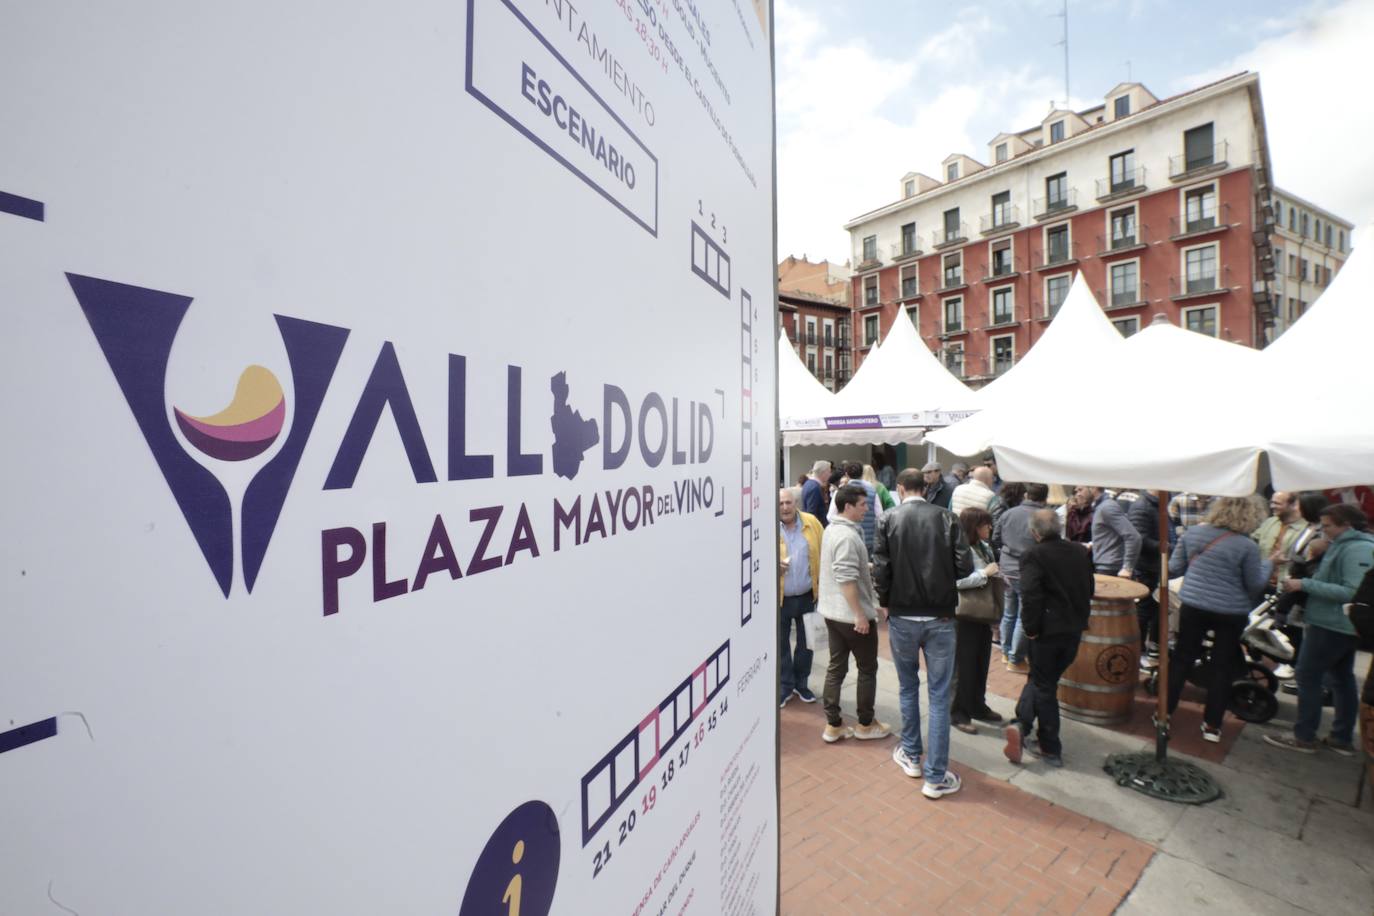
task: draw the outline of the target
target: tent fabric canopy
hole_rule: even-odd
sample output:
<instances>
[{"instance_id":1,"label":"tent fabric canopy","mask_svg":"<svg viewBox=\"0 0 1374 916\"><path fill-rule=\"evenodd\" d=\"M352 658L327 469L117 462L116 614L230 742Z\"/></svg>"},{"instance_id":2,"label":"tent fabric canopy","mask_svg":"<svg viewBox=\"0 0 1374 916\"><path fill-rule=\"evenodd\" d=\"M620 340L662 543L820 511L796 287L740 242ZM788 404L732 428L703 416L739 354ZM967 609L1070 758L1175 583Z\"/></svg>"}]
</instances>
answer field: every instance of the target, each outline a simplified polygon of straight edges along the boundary
<instances>
[{"instance_id":1,"label":"tent fabric canopy","mask_svg":"<svg viewBox=\"0 0 1374 916\"><path fill-rule=\"evenodd\" d=\"M835 397L834 416L897 415L916 416L933 412L966 411L976 409L976 397L968 387L946 369L920 338L913 324L900 313L880 345L870 353L852 379Z\"/></svg>"},{"instance_id":2,"label":"tent fabric canopy","mask_svg":"<svg viewBox=\"0 0 1374 916\"><path fill-rule=\"evenodd\" d=\"M784 332L780 332L777 346L778 396L779 426L785 431L796 429L824 429L826 416L834 413L833 404L835 395L823 386L805 366Z\"/></svg>"}]
</instances>

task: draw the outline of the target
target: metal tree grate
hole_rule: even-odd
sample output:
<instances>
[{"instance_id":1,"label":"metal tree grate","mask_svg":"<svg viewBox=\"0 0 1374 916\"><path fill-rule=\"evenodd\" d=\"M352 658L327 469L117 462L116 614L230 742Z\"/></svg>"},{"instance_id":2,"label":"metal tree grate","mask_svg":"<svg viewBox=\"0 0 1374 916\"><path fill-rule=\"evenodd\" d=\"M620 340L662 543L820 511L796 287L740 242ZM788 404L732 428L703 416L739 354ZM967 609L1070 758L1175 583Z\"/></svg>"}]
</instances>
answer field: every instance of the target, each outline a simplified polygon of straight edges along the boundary
<instances>
[{"instance_id":1,"label":"metal tree grate","mask_svg":"<svg viewBox=\"0 0 1374 916\"><path fill-rule=\"evenodd\" d=\"M1104 765L1104 770L1113 777L1118 785L1131 788L1155 798L1186 804L1204 804L1220 798L1223 794L1221 788L1206 771L1191 763L1170 759L1158 760L1154 752L1137 752L1110 755Z\"/></svg>"}]
</instances>

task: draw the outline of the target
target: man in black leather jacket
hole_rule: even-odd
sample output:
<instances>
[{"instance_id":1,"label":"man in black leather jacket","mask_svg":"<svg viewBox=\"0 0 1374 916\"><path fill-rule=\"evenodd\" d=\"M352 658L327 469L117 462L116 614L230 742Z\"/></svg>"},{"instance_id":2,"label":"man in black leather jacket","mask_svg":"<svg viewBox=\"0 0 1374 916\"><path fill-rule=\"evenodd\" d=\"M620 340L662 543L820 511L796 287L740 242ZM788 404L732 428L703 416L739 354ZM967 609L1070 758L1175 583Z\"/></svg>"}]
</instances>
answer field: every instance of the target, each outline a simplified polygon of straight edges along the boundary
<instances>
[{"instance_id":1,"label":"man in black leather jacket","mask_svg":"<svg viewBox=\"0 0 1374 916\"><path fill-rule=\"evenodd\" d=\"M924 501L922 474L907 468L897 478L900 506L884 515L875 537L874 576L879 602L889 615L889 641L899 680L899 695L902 717L901 742L894 752L894 761L912 778L924 776L923 795L933 800L960 790L959 776L947 770L950 717L950 688L953 674L955 642L955 612L958 602L957 581L973 572L972 553L957 519L950 511ZM920 699L920 656L924 654L930 707L928 743L922 741ZM925 750L924 769L920 761Z\"/></svg>"}]
</instances>

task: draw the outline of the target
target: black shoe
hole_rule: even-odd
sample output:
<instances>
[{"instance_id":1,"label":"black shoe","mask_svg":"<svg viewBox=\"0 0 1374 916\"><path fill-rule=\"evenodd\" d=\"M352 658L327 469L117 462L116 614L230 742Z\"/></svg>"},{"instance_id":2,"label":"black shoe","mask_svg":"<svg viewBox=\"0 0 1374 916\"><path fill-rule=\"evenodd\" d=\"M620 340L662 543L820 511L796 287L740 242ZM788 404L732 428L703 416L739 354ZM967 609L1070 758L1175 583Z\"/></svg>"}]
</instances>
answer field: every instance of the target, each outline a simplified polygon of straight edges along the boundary
<instances>
[{"instance_id":1,"label":"black shoe","mask_svg":"<svg viewBox=\"0 0 1374 916\"><path fill-rule=\"evenodd\" d=\"M1002 724L1005 720L1003 716L989 708L975 714L972 718L977 721L995 725Z\"/></svg>"},{"instance_id":2,"label":"black shoe","mask_svg":"<svg viewBox=\"0 0 1374 916\"><path fill-rule=\"evenodd\" d=\"M1054 767L1062 768L1064 764L1061 755L1057 754L1049 754L1044 752L1037 739L1031 736L1025 736L1023 739L1023 748L1033 756Z\"/></svg>"}]
</instances>

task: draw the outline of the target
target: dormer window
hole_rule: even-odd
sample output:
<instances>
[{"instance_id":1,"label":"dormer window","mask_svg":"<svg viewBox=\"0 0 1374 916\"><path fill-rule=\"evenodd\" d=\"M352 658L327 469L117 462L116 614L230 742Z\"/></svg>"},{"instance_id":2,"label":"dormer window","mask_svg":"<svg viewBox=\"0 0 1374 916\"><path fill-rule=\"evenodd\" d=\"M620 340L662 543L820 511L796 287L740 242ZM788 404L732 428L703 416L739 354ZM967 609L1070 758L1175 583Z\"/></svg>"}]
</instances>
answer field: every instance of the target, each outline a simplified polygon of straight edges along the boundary
<instances>
[{"instance_id":1,"label":"dormer window","mask_svg":"<svg viewBox=\"0 0 1374 916\"><path fill-rule=\"evenodd\" d=\"M947 181L954 181L959 177L958 170L958 164L957 163L951 163L946 167Z\"/></svg>"},{"instance_id":2,"label":"dormer window","mask_svg":"<svg viewBox=\"0 0 1374 916\"><path fill-rule=\"evenodd\" d=\"M995 163L1001 163L1007 161L1008 157L1008 143L1000 143L995 148Z\"/></svg>"},{"instance_id":3,"label":"dormer window","mask_svg":"<svg viewBox=\"0 0 1374 916\"><path fill-rule=\"evenodd\" d=\"M904 184L904 197L908 198L915 195L915 180L907 180Z\"/></svg>"},{"instance_id":4,"label":"dormer window","mask_svg":"<svg viewBox=\"0 0 1374 916\"><path fill-rule=\"evenodd\" d=\"M1062 141L1065 136L1065 122L1062 120L1050 124L1050 143L1056 143Z\"/></svg>"},{"instance_id":5,"label":"dormer window","mask_svg":"<svg viewBox=\"0 0 1374 916\"><path fill-rule=\"evenodd\" d=\"M1125 95L1117 98L1113 101L1114 111L1114 119L1119 119L1130 115L1130 95Z\"/></svg>"}]
</instances>

